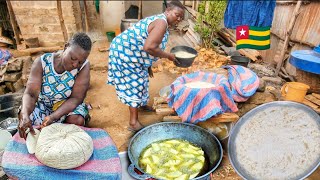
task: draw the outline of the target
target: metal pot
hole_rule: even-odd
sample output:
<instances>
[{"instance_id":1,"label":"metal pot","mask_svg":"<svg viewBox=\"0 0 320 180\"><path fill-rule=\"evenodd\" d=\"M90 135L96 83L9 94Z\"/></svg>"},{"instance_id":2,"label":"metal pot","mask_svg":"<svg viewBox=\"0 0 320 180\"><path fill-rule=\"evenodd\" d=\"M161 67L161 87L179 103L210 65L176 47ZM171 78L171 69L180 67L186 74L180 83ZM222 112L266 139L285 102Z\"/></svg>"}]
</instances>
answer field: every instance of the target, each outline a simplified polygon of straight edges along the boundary
<instances>
[{"instance_id":1,"label":"metal pot","mask_svg":"<svg viewBox=\"0 0 320 180\"><path fill-rule=\"evenodd\" d=\"M23 94L21 93L12 93L14 94L10 94L2 95L0 97L0 129L3 129L9 131L13 136L17 131L18 120L16 119L18 116L18 109L21 104ZM10 127L9 128L9 129L6 128Z\"/></svg>"},{"instance_id":2,"label":"metal pot","mask_svg":"<svg viewBox=\"0 0 320 180\"><path fill-rule=\"evenodd\" d=\"M218 139L214 135L202 128L198 126L192 124L172 122L163 122L148 126L141 130L133 136L128 147L128 155L130 160L132 164L128 167L128 171L131 176L137 179L155 178L151 175L147 174L139 167L138 163L141 152L149 145L154 142L162 140L175 138L176 139L181 139L186 140L202 148L204 151L208 159L208 171L204 174L198 177L194 178L194 180L206 180L210 179L210 175L219 165L222 159L223 153L222 147ZM135 167L144 174L142 175L137 174L134 170Z\"/></svg>"},{"instance_id":3,"label":"metal pot","mask_svg":"<svg viewBox=\"0 0 320 180\"><path fill-rule=\"evenodd\" d=\"M239 119L239 120L235 125L231 131L229 138L228 145L228 154L231 164L239 176L240 175L243 179L248 179L253 180L257 178L251 176L241 165L238 160L238 157L236 151L236 146L235 142L240 130L246 122L257 120L256 114L261 112L265 112L267 114L272 113L271 117L280 119L284 117L278 117L279 111L284 111L285 108L291 107L302 110L313 118L317 125L320 130L320 116L314 111L309 107L305 105L299 103L287 101L276 101L274 102L266 103L255 108L251 110ZM305 179L315 171L320 165L320 154L317 160L311 167L303 167L307 169L303 173L292 179L300 180ZM290 113L288 110L287 114L288 114L286 118L295 118L294 113L295 109L292 109ZM272 108L272 110L269 109Z\"/></svg>"},{"instance_id":4,"label":"metal pot","mask_svg":"<svg viewBox=\"0 0 320 180\"><path fill-rule=\"evenodd\" d=\"M180 58L176 57L176 58L180 64L179 64L175 62L174 63L176 66L181 67L190 67L194 61L194 59L195 59L197 55L197 51L194 49L188 46L176 46L174 47L169 51L174 54L179 51L184 51L195 55L194 57L190 58Z\"/></svg>"},{"instance_id":5,"label":"metal pot","mask_svg":"<svg viewBox=\"0 0 320 180\"><path fill-rule=\"evenodd\" d=\"M139 21L139 19L121 19L121 23L120 27L121 31L122 32L129 28L131 26Z\"/></svg>"}]
</instances>

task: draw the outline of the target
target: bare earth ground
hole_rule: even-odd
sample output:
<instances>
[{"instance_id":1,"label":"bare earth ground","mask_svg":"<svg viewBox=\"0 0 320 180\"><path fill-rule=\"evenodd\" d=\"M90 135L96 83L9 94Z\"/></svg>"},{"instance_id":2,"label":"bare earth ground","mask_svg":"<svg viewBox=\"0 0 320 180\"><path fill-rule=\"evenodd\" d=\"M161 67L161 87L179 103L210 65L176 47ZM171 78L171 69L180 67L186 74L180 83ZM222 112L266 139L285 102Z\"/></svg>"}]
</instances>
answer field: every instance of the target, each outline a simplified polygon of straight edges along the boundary
<instances>
[{"instance_id":1,"label":"bare earth ground","mask_svg":"<svg viewBox=\"0 0 320 180\"><path fill-rule=\"evenodd\" d=\"M128 107L120 102L117 98L114 87L106 85L107 75L108 52L99 52L98 48L104 47L104 48L109 46L108 42L105 39L95 42L89 58L91 65L91 84L87 95L86 102L91 104L93 108L90 112L92 118L89 124L90 127L101 128L108 132L112 138L120 152L127 151L128 144L133 133L127 130L129 119L129 111ZM176 79L177 75L169 72L154 73L154 78L150 78L150 98L149 105L153 105L153 97L159 96L158 93L161 88L171 83ZM234 171L231 165L230 165L226 151L226 142L223 142L224 146L224 155L223 162L213 175L213 179L241 179ZM139 112L139 117L142 124L146 126L161 121L162 116L151 112ZM320 179L320 167L312 176L307 179Z\"/></svg>"}]
</instances>

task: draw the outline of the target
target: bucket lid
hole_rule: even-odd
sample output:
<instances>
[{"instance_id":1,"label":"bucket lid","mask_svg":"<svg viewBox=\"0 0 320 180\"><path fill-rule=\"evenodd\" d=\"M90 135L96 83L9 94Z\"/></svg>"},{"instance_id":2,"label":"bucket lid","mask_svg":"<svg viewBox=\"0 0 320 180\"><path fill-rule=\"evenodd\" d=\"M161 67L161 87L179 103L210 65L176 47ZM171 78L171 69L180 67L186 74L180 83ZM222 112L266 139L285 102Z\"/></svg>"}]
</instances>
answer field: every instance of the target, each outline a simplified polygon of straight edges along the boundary
<instances>
[{"instance_id":1,"label":"bucket lid","mask_svg":"<svg viewBox=\"0 0 320 180\"><path fill-rule=\"evenodd\" d=\"M296 67L297 68L302 70L305 71L317 74L320 74L320 45L311 50L299 50L291 52L291 57L290 55L289 63Z\"/></svg>"}]
</instances>

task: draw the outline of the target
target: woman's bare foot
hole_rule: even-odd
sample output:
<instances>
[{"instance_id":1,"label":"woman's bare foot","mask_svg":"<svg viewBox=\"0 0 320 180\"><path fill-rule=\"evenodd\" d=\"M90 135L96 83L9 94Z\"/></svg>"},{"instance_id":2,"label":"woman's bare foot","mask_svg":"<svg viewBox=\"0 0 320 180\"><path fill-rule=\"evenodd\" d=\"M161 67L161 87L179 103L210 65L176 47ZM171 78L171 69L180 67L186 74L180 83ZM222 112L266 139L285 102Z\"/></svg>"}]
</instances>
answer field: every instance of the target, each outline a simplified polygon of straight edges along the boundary
<instances>
[{"instance_id":1,"label":"woman's bare foot","mask_svg":"<svg viewBox=\"0 0 320 180\"><path fill-rule=\"evenodd\" d=\"M129 129L131 129L135 131L137 131L141 130L144 126L138 121L137 120L135 124L130 124Z\"/></svg>"}]
</instances>

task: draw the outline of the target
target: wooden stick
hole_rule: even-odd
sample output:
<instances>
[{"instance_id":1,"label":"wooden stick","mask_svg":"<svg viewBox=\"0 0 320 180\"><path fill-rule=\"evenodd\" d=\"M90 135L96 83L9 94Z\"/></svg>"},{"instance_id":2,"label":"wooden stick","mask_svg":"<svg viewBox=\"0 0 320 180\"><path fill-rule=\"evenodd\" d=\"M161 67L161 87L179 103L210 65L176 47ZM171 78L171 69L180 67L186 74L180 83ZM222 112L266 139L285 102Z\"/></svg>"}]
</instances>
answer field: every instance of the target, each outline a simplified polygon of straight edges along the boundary
<instances>
[{"instance_id":1,"label":"wooden stick","mask_svg":"<svg viewBox=\"0 0 320 180\"><path fill-rule=\"evenodd\" d=\"M82 1L84 2L85 18L86 30L86 32L89 32L89 27L88 16L88 12L87 7L86 0Z\"/></svg>"},{"instance_id":2,"label":"wooden stick","mask_svg":"<svg viewBox=\"0 0 320 180\"><path fill-rule=\"evenodd\" d=\"M319 106L320 106L320 99L318 99L312 95L306 95L305 98L306 99Z\"/></svg>"},{"instance_id":3,"label":"wooden stick","mask_svg":"<svg viewBox=\"0 0 320 180\"><path fill-rule=\"evenodd\" d=\"M10 22L12 26L14 34L14 38L15 38L17 44L20 45L21 43L19 34L18 25L17 26L15 15L13 10L12 5L10 1L6 1L9 14L10 20Z\"/></svg>"},{"instance_id":4,"label":"wooden stick","mask_svg":"<svg viewBox=\"0 0 320 180\"><path fill-rule=\"evenodd\" d=\"M302 1L300 0L299 0L295 7L292 18L291 19L289 26L287 30L285 40L283 46L281 50L281 53L278 60L275 74L278 75L281 68L283 64L283 59L287 50L290 37L296 20L298 15L299 15L298 11L299 11Z\"/></svg>"},{"instance_id":5,"label":"wooden stick","mask_svg":"<svg viewBox=\"0 0 320 180\"><path fill-rule=\"evenodd\" d=\"M162 121L167 122L180 122L183 120L178 116L164 116Z\"/></svg>"},{"instance_id":6,"label":"wooden stick","mask_svg":"<svg viewBox=\"0 0 320 180\"><path fill-rule=\"evenodd\" d=\"M320 108L318 106L306 99L304 99L302 103L310 107L314 110L319 114L320 114Z\"/></svg>"},{"instance_id":7,"label":"wooden stick","mask_svg":"<svg viewBox=\"0 0 320 180\"><path fill-rule=\"evenodd\" d=\"M59 46L55 46L51 47L44 47L30 48L23 50L18 51L22 53L26 53L30 54L29 53L31 54L39 52L53 52L63 49L63 47Z\"/></svg>"},{"instance_id":8,"label":"wooden stick","mask_svg":"<svg viewBox=\"0 0 320 180\"><path fill-rule=\"evenodd\" d=\"M160 108L156 109L156 114L164 114L169 115L175 113L175 112L172 108L168 107L169 108Z\"/></svg>"},{"instance_id":9,"label":"wooden stick","mask_svg":"<svg viewBox=\"0 0 320 180\"><path fill-rule=\"evenodd\" d=\"M320 94L312 93L312 97L313 96L320 100Z\"/></svg>"},{"instance_id":10,"label":"wooden stick","mask_svg":"<svg viewBox=\"0 0 320 180\"><path fill-rule=\"evenodd\" d=\"M195 9L196 7L196 0L193 0L192 5L192 9L195 10L197 9Z\"/></svg>"},{"instance_id":11,"label":"wooden stick","mask_svg":"<svg viewBox=\"0 0 320 180\"><path fill-rule=\"evenodd\" d=\"M63 17L62 13L61 0L57 0L57 10L60 22L61 29L63 34L65 44L68 40L68 38L66 26L65 26Z\"/></svg>"},{"instance_id":12,"label":"wooden stick","mask_svg":"<svg viewBox=\"0 0 320 180\"><path fill-rule=\"evenodd\" d=\"M190 13L193 18L196 19L199 13L191 8L187 6L185 6L186 10Z\"/></svg>"},{"instance_id":13,"label":"wooden stick","mask_svg":"<svg viewBox=\"0 0 320 180\"><path fill-rule=\"evenodd\" d=\"M239 118L239 116L237 114L233 113L223 113L225 114L221 114L214 117L212 117L206 120L206 122L213 122L217 123L222 122L234 122L238 120ZM167 121L182 122L182 119L178 116L165 116L164 118L163 116L163 121Z\"/></svg>"},{"instance_id":14,"label":"wooden stick","mask_svg":"<svg viewBox=\"0 0 320 180\"><path fill-rule=\"evenodd\" d=\"M139 3L139 10L138 19L140 20L142 17L142 0L140 0Z\"/></svg>"}]
</instances>

